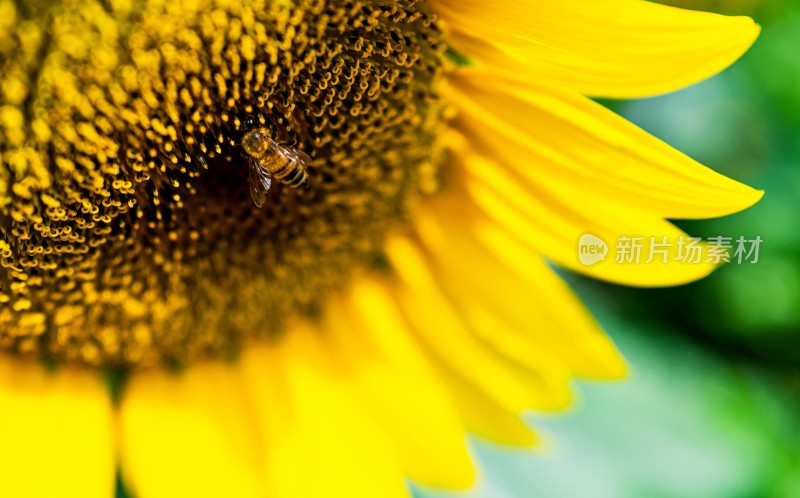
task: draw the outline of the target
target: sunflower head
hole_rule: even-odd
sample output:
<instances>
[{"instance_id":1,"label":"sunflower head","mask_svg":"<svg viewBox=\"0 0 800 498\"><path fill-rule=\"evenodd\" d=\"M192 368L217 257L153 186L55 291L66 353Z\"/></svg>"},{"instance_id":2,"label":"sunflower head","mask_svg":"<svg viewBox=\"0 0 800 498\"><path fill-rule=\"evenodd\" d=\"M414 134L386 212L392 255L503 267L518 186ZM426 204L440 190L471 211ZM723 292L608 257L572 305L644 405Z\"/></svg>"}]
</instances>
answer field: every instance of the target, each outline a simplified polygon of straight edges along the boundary
<instances>
[{"instance_id":1,"label":"sunflower head","mask_svg":"<svg viewBox=\"0 0 800 498\"><path fill-rule=\"evenodd\" d=\"M1 0L1 29L0 181L0 347L94 364L148 364L186 361L203 354L232 355L245 338L278 334L286 317L298 312L312 315L323 293L339 286L360 262L381 261L380 249L387 229L406 217L409 202L419 191L434 189L441 151L439 139L444 107L438 84L447 62L440 27L419 1L180 2L75 0L23 3ZM314 158L307 190L273 186L261 210L249 201L245 133L258 126Z\"/></svg>"},{"instance_id":2,"label":"sunflower head","mask_svg":"<svg viewBox=\"0 0 800 498\"><path fill-rule=\"evenodd\" d=\"M613 242L620 234L683 236L667 219L712 217L735 212L755 202L760 193L702 167L585 96L637 97L676 89L715 73L743 54L758 32L752 21L683 11L637 0L0 0L0 496L112 496L117 474L124 488L140 498L307 496L409 498L408 479L431 487L463 489L476 477L465 435L530 448L539 441L519 414L562 409L570 403L572 378L613 379L626 374L625 362L551 265L558 265L617 283L652 286L689 282L712 272L714 264L580 265L575 245L585 232ZM249 175L257 167L275 175L260 210L252 204ZM276 162L286 159L308 166L307 188L296 188ZM122 383L110 394L96 366L115 368ZM63 360L55 369L42 369L41 357ZM178 372L148 365L188 364Z\"/></svg>"}]
</instances>

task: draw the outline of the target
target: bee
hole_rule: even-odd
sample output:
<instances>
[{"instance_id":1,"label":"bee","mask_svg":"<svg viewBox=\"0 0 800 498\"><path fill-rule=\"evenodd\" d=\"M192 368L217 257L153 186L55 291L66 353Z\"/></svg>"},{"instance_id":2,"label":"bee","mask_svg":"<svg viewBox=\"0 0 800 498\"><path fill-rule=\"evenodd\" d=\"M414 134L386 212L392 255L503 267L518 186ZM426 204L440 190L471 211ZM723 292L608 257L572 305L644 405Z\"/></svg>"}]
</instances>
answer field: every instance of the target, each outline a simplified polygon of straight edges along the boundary
<instances>
[{"instance_id":1,"label":"bee","mask_svg":"<svg viewBox=\"0 0 800 498\"><path fill-rule=\"evenodd\" d=\"M292 188L297 188L305 185L307 181L307 175L306 168L311 165L312 159L304 152L288 145L282 145L272 139L270 131L262 126L250 130L243 136L241 144L249 159L249 180L251 197L257 207L262 207L266 199L266 195L270 188L274 179Z\"/></svg>"}]
</instances>

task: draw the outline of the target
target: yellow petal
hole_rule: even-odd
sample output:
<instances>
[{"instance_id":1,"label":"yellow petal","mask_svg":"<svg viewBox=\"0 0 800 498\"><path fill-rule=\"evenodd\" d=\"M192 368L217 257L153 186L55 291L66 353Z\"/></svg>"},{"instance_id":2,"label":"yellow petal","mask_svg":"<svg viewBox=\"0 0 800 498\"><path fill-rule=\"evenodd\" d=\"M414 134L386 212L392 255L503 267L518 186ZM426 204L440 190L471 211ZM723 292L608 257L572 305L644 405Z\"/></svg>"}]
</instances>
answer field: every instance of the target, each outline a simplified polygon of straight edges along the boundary
<instances>
[{"instance_id":1,"label":"yellow petal","mask_svg":"<svg viewBox=\"0 0 800 498\"><path fill-rule=\"evenodd\" d=\"M651 242L666 236L668 241L675 241L688 236L669 223L655 216L608 205L604 199L584 198L578 207L573 199L581 199L577 192L565 189L565 193L557 197L544 190L518 190L519 184L508 181L496 164L474 156L461 158L457 163L464 171L464 193L453 192L452 202L458 205L465 219L475 225L474 232L482 234L488 244L503 246L497 240L527 249L530 260L543 256L570 269L601 279L626 285L649 287L676 285L706 277L716 266L702 259L700 263L686 263L676 260L677 245L670 246L666 265L659 260L646 264L651 247L657 249ZM613 256L592 266L585 266L579 261L578 242L583 234L593 234L613 248L623 235L642 236L640 264L618 264Z\"/></svg>"},{"instance_id":2,"label":"yellow petal","mask_svg":"<svg viewBox=\"0 0 800 498\"><path fill-rule=\"evenodd\" d=\"M679 237L689 237L665 221L664 217L706 217L734 212L755 203L763 193L728 179L696 163L590 101L532 83L523 91L500 78L492 82L496 89L486 89L478 73L468 73L454 79L453 91L462 113L456 125L463 133L464 144L458 148L449 189L468 219L489 221L494 230L499 227L541 255L575 270L618 283L645 286L675 285L701 278L714 269L712 262L686 263L676 261ZM649 259L651 245L665 237L671 244L667 264L619 264L609 261L587 267L579 263L577 241L586 233L597 235L612 247L621 236L642 236L642 261Z\"/></svg>"},{"instance_id":3,"label":"yellow petal","mask_svg":"<svg viewBox=\"0 0 800 498\"><path fill-rule=\"evenodd\" d=\"M417 232L435 263L431 265L447 292L459 306L459 313L488 348L493 348L527 370L566 386L572 376L600 379L620 378L625 374L626 368L615 348L568 287L540 257L532 257L528 251L513 250L520 245L510 238L497 244L485 241L489 225L482 230L480 224L474 224L448 203L446 198L431 198L416 217Z\"/></svg>"},{"instance_id":4,"label":"yellow petal","mask_svg":"<svg viewBox=\"0 0 800 498\"><path fill-rule=\"evenodd\" d=\"M581 196L574 200L577 205L585 197L601 197L619 205L673 219L707 218L730 214L750 206L760 199L762 193L717 173L686 156L600 105L586 98L552 87L494 76L483 71L464 71L452 78L452 99L459 107L461 115L455 126L464 134L473 150L513 170L529 183L549 185L565 184L578 190Z\"/></svg>"},{"instance_id":5,"label":"yellow petal","mask_svg":"<svg viewBox=\"0 0 800 498\"><path fill-rule=\"evenodd\" d=\"M268 485L267 496L284 498L333 497L370 498L408 498L409 494L404 484L404 472L393 445L364 406L341 369L327 354L317 335L322 332L300 324L287 331L278 345L249 347L242 355L241 368L249 387L268 450L268 463L264 475Z\"/></svg>"},{"instance_id":6,"label":"yellow petal","mask_svg":"<svg viewBox=\"0 0 800 498\"><path fill-rule=\"evenodd\" d=\"M473 385L473 378L457 368L449 368L438 356L435 348L425 348L430 363L443 384L470 432L495 442L522 447L532 447L537 441L530 429L520 418L520 409L509 410L507 401L502 396L497 398L489 382L482 382L480 386ZM402 362L408 365L416 364L406 346L402 346L399 339L410 331L408 322L396 313L397 302L386 302L390 297L384 291L373 286L356 286L351 296L361 318L374 334L381 334L379 341L387 347L384 351L392 350L392 356L402 355ZM438 430L445 430L437 424L452 423L446 421L450 409L441 406L442 400L437 400L438 382L434 379L429 379L425 388L420 388L425 403L430 409L423 412L426 417L433 417ZM450 472L436 471L442 475L452 475L452 480L444 487L455 487L455 476L466 477L465 469L460 459L450 456L447 463L441 462L439 466L455 466ZM416 444L424 444L423 438L406 441L402 453L408 458L413 458ZM422 483L431 483L432 479L423 477L433 471L432 467L427 471L423 468L414 469L411 474ZM423 305L410 310L422 319L432 311ZM488 361L492 363L489 372L504 369L503 365L487 355ZM433 455L437 448L428 448L418 459ZM406 410L413 411L419 405L410 403ZM449 431L445 431L436 438L446 437ZM412 437L402 432L396 435L402 437ZM520 381L512 377L505 378L516 383ZM392 329L404 329L401 335ZM409 382L420 387L420 382ZM417 415L410 420L417 420ZM473 341L467 341L473 346Z\"/></svg>"},{"instance_id":7,"label":"yellow petal","mask_svg":"<svg viewBox=\"0 0 800 498\"><path fill-rule=\"evenodd\" d=\"M545 411L564 409L571 401L571 391L557 379L540 376L533 372L517 369L513 363L489 350L474 337L435 280L423 256L411 241L401 237L393 237L386 243L387 252L401 281L393 289L399 305L420 343L429 353L432 360L451 373L463 379L511 413L519 414L528 408Z\"/></svg>"},{"instance_id":8,"label":"yellow petal","mask_svg":"<svg viewBox=\"0 0 800 498\"><path fill-rule=\"evenodd\" d=\"M675 90L712 76L734 62L753 44L760 29L747 17L727 17L709 13L689 11L638 0L575 0L558 2L547 0L437 0L431 5L452 30L451 38L456 49L490 67L525 75L526 79L544 80L586 95L625 98L648 96Z\"/></svg>"},{"instance_id":9,"label":"yellow petal","mask_svg":"<svg viewBox=\"0 0 800 498\"><path fill-rule=\"evenodd\" d=\"M485 391L450 369L441 368L440 375L447 385L471 433L492 442L522 448L533 448L539 444L538 438L523 421L519 413L512 412L493 398L487 395Z\"/></svg>"},{"instance_id":10,"label":"yellow petal","mask_svg":"<svg viewBox=\"0 0 800 498\"><path fill-rule=\"evenodd\" d=\"M466 429L445 388L412 339L408 329L387 293L382 282L363 277L345 296L330 303L324 328L331 337L329 345L341 361L347 363L352 374L352 382L360 388L361 394L399 451L403 465L409 476L417 482L434 488L454 490L467 488L474 483L475 473L466 444Z\"/></svg>"},{"instance_id":11,"label":"yellow petal","mask_svg":"<svg viewBox=\"0 0 800 498\"><path fill-rule=\"evenodd\" d=\"M39 364L13 359L0 354L0 496L14 498L72 497L91 498L110 498L114 496L115 466L112 421L112 404L105 385L97 373L65 367L53 372L46 371Z\"/></svg>"},{"instance_id":12,"label":"yellow petal","mask_svg":"<svg viewBox=\"0 0 800 498\"><path fill-rule=\"evenodd\" d=\"M262 451L242 380L237 371L223 363L210 361L195 365L179 373L173 373L157 370L134 374L123 391L119 413L120 455L124 481L137 498L173 498L179 496L218 498L224 496L243 498L264 496L260 474L264 465Z\"/></svg>"}]
</instances>

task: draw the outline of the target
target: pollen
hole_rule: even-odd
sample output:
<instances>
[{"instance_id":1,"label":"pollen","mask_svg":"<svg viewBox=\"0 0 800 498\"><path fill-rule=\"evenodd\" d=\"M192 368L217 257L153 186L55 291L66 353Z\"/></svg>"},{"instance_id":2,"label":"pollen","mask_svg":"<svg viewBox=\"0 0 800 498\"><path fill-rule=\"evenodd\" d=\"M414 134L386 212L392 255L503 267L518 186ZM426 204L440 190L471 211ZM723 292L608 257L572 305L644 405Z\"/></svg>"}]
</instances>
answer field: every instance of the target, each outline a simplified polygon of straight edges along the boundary
<instances>
[{"instance_id":1,"label":"pollen","mask_svg":"<svg viewBox=\"0 0 800 498\"><path fill-rule=\"evenodd\" d=\"M203 356L231 357L247 339L277 337L291 314L314 314L325 294L346 284L353 271L378 259L387 229L406 221L410 202L435 182L442 155L441 139L446 106L438 91L448 63L441 30L419 0L344 0L246 1L76 0L24 2L0 1L0 349L99 366L142 366L186 363ZM269 129L274 137L311 156L307 189L273 185L261 210L250 202L246 156L240 143L247 130L257 126Z\"/></svg>"}]
</instances>

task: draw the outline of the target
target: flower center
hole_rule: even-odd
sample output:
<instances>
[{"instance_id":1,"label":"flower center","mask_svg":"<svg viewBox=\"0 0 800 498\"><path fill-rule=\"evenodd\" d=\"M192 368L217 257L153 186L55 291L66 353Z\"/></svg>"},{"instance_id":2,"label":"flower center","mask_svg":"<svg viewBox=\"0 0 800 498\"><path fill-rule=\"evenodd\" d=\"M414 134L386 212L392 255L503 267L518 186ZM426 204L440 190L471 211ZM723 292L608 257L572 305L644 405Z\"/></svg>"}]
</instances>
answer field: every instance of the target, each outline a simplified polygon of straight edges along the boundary
<instances>
[{"instance_id":1,"label":"flower center","mask_svg":"<svg viewBox=\"0 0 800 498\"><path fill-rule=\"evenodd\" d=\"M51 6L48 2L2 3L0 34L2 97L0 112L0 348L98 365L182 364L204 355L234 355L245 339L279 334L286 316L296 313L314 314L325 293L344 284L354 268L379 259L385 230L404 219L410 199L434 183L441 149L437 144L444 106L436 88L443 73L445 47L438 26L417 0L316 0L232 2L195 0L182 2L68 0ZM248 172L252 158L242 147L242 139L254 128L264 128L280 150L310 155L305 189L273 179L260 209L251 200Z\"/></svg>"}]
</instances>

